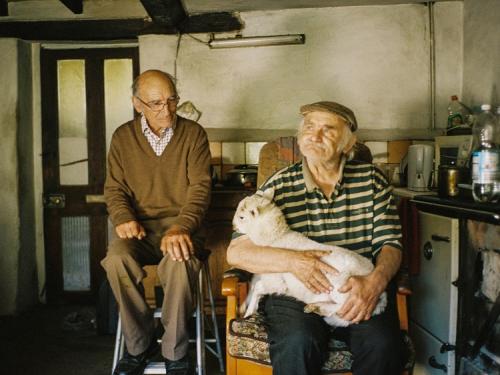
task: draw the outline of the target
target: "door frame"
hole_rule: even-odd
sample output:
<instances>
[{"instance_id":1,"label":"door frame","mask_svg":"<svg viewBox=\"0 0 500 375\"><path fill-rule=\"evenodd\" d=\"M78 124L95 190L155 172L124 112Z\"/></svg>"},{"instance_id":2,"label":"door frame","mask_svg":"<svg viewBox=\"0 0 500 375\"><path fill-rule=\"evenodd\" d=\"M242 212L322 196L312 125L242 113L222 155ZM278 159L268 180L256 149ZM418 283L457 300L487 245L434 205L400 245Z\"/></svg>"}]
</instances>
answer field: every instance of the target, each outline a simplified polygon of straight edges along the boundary
<instances>
[{"instance_id":1,"label":"door frame","mask_svg":"<svg viewBox=\"0 0 500 375\"><path fill-rule=\"evenodd\" d=\"M62 215L58 209L50 209L43 206L44 227L45 269L45 290L48 304L69 302L84 303L95 301L100 284L105 276L104 271L100 265L100 254L107 243L107 215L104 203L85 203L85 194L103 194L106 165L106 138L104 88L104 59L132 58L133 78L139 74L139 56L138 47L111 47L109 48L53 49L40 49L41 120L43 195L57 190L70 192L81 198L73 210L69 209ZM50 150L58 150L59 131L58 127L57 78L57 59L85 59L85 71L88 169L90 173L87 186L59 186L59 154ZM89 217L90 233L90 291L64 291L63 279L62 244L60 221L63 216L81 216L83 211Z\"/></svg>"}]
</instances>

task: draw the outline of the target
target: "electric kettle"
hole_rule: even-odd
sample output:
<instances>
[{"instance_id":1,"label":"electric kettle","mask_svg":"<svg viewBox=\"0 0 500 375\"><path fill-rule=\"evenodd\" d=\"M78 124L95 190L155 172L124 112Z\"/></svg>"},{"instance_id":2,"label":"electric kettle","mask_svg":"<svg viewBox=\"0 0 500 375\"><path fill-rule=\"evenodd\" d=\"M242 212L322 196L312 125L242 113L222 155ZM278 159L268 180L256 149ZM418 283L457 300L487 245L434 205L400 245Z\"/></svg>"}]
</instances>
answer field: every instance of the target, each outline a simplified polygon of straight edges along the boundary
<instances>
[{"instance_id":1,"label":"electric kettle","mask_svg":"<svg viewBox=\"0 0 500 375\"><path fill-rule=\"evenodd\" d=\"M409 190L422 192L423 191L428 191L431 184L431 176L433 167L434 147L430 145L422 144L416 144L409 147L407 157L407 186Z\"/></svg>"}]
</instances>

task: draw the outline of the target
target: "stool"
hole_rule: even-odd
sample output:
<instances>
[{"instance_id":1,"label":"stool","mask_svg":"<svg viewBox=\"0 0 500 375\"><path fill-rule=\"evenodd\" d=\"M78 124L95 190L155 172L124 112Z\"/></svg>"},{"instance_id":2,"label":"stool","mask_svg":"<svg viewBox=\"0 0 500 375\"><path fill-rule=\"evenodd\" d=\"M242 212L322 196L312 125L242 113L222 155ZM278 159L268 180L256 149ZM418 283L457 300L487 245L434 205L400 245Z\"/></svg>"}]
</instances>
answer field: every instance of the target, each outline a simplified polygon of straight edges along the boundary
<instances>
[{"instance_id":1,"label":"stool","mask_svg":"<svg viewBox=\"0 0 500 375\"><path fill-rule=\"evenodd\" d=\"M188 341L192 343L196 343L196 371L197 375L206 375L205 362L205 349L208 349L218 360L221 372L224 372L224 366L221 342L216 317L214 300L211 285L211 279L208 259L211 252L207 249L203 249L198 255L201 265L198 275L196 294L196 306L194 314L196 325L196 338ZM121 318L119 317L116 335L112 369L113 372L118 362L122 358L124 351L124 340L121 328ZM210 306L211 314L211 318L207 325L213 336L209 338L205 338L205 315L203 307L204 305L204 284L206 284ZM163 362L149 362L143 374L166 374L165 366ZM154 317L160 319L162 314L160 308L156 308L154 312Z\"/></svg>"}]
</instances>

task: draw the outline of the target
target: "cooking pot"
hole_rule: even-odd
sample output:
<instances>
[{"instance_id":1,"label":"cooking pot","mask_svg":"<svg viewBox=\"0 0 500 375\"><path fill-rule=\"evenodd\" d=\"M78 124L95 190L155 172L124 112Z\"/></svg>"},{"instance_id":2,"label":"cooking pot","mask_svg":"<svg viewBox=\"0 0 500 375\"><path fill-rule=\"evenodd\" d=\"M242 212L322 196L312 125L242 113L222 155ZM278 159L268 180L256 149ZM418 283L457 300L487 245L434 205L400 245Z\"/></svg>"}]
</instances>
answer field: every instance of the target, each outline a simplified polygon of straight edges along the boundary
<instances>
[{"instance_id":1,"label":"cooking pot","mask_svg":"<svg viewBox=\"0 0 500 375\"><path fill-rule=\"evenodd\" d=\"M457 197L460 191L458 185L466 181L467 171L465 168L454 165L440 165L438 168L438 195L443 198L452 197Z\"/></svg>"},{"instance_id":2,"label":"cooking pot","mask_svg":"<svg viewBox=\"0 0 500 375\"><path fill-rule=\"evenodd\" d=\"M257 166L247 165L237 165L226 173L226 185L236 187L255 187L257 180Z\"/></svg>"}]
</instances>

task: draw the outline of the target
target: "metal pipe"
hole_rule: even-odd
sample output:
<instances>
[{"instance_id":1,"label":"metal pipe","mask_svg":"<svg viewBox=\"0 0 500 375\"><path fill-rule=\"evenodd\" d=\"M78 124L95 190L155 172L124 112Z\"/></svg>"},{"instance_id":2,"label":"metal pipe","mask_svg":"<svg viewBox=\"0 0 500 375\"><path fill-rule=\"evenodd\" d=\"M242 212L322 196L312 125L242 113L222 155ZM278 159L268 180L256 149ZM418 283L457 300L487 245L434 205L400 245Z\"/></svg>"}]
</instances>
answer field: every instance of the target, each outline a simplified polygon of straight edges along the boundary
<instances>
[{"instance_id":1,"label":"metal pipe","mask_svg":"<svg viewBox=\"0 0 500 375\"><path fill-rule=\"evenodd\" d=\"M436 130L436 91L435 52L435 46L434 13L434 1L426 3L428 9L429 23L429 38L430 60L430 118L431 130Z\"/></svg>"}]
</instances>

